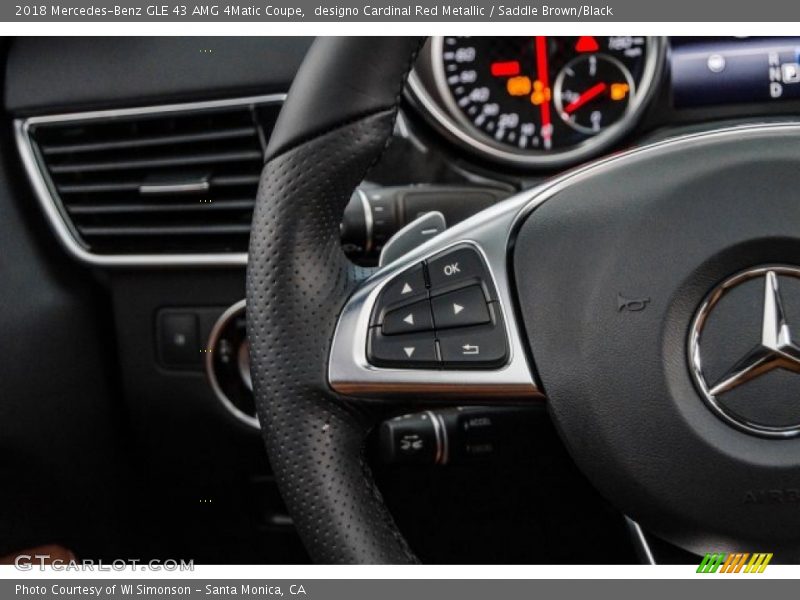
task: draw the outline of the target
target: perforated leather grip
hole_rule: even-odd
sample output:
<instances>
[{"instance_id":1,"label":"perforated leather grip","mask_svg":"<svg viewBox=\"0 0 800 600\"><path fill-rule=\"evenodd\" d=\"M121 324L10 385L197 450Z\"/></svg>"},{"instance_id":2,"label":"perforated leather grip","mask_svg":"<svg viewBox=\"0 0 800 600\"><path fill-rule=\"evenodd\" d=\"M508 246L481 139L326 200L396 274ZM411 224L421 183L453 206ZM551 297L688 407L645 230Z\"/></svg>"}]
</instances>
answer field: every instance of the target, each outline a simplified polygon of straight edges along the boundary
<instances>
[{"instance_id":1,"label":"perforated leather grip","mask_svg":"<svg viewBox=\"0 0 800 600\"><path fill-rule=\"evenodd\" d=\"M312 559L322 563L408 563L416 561L385 507L364 458L364 439L373 424L368 412L332 393L327 382L328 356L338 313L366 273L348 262L341 249L338 225L351 194L380 154L391 134L402 89L421 41L410 38L326 38L315 42L295 81L271 141L256 204L251 236L247 282L248 331L255 398L267 449L278 486Z\"/></svg>"}]
</instances>

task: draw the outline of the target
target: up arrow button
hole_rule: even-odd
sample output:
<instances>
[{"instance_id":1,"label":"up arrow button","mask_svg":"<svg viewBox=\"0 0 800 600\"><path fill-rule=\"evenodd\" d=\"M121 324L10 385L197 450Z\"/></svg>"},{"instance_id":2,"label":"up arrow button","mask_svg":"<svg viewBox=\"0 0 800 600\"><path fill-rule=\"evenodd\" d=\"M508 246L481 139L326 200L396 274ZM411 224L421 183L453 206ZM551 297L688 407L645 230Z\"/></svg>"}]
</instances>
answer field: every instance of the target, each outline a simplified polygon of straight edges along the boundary
<instances>
[{"instance_id":1,"label":"up arrow button","mask_svg":"<svg viewBox=\"0 0 800 600\"><path fill-rule=\"evenodd\" d=\"M426 282L422 263L418 263L410 268L394 276L385 284L378 297L372 317L372 325L382 324L384 316L387 312L423 299L427 297ZM414 321L418 321L417 314ZM407 310L403 318L408 314Z\"/></svg>"}]
</instances>

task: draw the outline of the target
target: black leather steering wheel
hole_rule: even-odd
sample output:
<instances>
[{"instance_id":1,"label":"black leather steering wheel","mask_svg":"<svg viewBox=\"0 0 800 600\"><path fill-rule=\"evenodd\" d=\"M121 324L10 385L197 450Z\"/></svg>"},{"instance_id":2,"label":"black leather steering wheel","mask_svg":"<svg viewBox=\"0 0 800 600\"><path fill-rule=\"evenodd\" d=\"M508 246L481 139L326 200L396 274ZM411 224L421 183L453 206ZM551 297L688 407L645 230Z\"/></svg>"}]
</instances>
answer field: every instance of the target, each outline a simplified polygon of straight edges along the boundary
<instances>
[{"instance_id":1,"label":"black leather steering wheel","mask_svg":"<svg viewBox=\"0 0 800 600\"><path fill-rule=\"evenodd\" d=\"M421 40L409 38L321 38L315 42L294 82L271 139L255 212L248 273L248 335L251 343L253 380L259 414L270 460L282 494L313 560L324 563L406 563L416 561L385 507L365 462L363 446L367 432L375 424L373 411L332 393L327 378L328 354L339 311L368 272L351 264L341 250L339 223L350 196L380 154L390 137L404 85Z\"/></svg>"},{"instance_id":2,"label":"black leather steering wheel","mask_svg":"<svg viewBox=\"0 0 800 600\"><path fill-rule=\"evenodd\" d=\"M762 309L765 290L779 306L778 333L800 316L800 250L800 212L795 177L800 156L800 125L778 124L715 131L656 144L582 168L479 214L374 274L354 266L343 256L338 227L347 201L389 140L405 80L422 41L411 38L324 38L316 41L296 78L270 141L253 223L247 282L248 330L256 402L269 457L282 494L313 560L324 563L412 563L417 560L395 525L373 481L364 456L364 440L388 403L410 398L535 402L544 398L570 452L589 478L618 508L655 533L691 551L768 549L788 559L800 555L800 520L796 516L800 470L800 408L790 337L760 337L772 312ZM379 335L371 316L388 286L412 269L428 270L426 298L435 296L436 257L467 246L484 263L483 288L495 328L508 336L503 363L466 366L443 355L445 334L437 330L437 367L379 365L367 357L367 340ZM714 393L714 384L755 345L767 360L750 373L753 382Z\"/></svg>"}]
</instances>

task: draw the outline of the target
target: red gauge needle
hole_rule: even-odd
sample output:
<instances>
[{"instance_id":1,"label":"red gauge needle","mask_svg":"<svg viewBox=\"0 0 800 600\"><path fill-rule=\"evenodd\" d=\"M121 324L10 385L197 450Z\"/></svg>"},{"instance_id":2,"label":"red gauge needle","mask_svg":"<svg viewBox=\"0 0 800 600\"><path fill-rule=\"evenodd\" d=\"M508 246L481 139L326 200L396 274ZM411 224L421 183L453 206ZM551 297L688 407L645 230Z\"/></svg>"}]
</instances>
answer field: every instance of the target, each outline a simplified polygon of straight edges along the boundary
<instances>
[{"instance_id":1,"label":"red gauge needle","mask_svg":"<svg viewBox=\"0 0 800 600\"><path fill-rule=\"evenodd\" d=\"M549 99L549 82L548 61L546 36L535 36L535 47L537 66L537 78L541 85L544 95L544 100L540 103L541 121L541 134L546 148L549 148L551 144L552 130Z\"/></svg>"},{"instance_id":2,"label":"red gauge needle","mask_svg":"<svg viewBox=\"0 0 800 600\"><path fill-rule=\"evenodd\" d=\"M585 91L577 98L566 106L563 111L567 114L571 114L602 93L607 89L607 84L603 82L599 82Z\"/></svg>"}]
</instances>

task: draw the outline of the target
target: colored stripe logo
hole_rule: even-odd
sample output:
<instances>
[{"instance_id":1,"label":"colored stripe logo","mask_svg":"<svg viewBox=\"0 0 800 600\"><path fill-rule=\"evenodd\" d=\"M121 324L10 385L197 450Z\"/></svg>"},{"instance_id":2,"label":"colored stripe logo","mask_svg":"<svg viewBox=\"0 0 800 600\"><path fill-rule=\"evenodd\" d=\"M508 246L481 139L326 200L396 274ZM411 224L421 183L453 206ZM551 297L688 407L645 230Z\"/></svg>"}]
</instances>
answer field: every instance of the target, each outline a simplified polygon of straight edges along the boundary
<instances>
[{"instance_id":1,"label":"colored stripe logo","mask_svg":"<svg viewBox=\"0 0 800 600\"><path fill-rule=\"evenodd\" d=\"M702 560L696 571L698 573L719 573L723 574L742 573L747 573L752 574L759 573L763 573L773 557L773 553L707 553Z\"/></svg>"}]
</instances>

